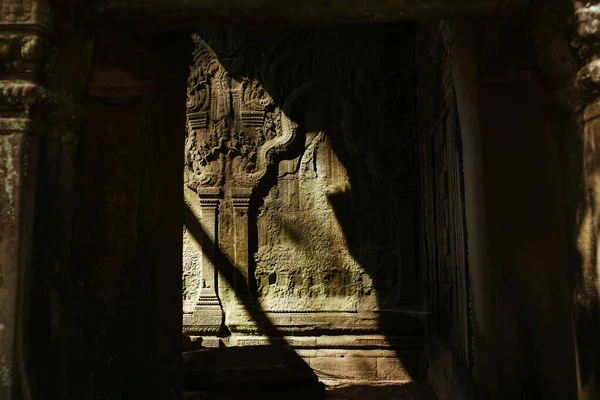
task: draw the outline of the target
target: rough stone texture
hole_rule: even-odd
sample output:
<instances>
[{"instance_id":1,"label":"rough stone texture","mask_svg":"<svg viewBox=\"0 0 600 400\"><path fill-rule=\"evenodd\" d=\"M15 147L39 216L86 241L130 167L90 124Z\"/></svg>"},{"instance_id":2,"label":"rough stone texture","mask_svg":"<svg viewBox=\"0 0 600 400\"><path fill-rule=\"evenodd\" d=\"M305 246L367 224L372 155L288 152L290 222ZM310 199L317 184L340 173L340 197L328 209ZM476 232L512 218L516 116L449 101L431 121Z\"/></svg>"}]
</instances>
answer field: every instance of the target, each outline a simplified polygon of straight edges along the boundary
<instances>
[{"instance_id":1,"label":"rough stone texture","mask_svg":"<svg viewBox=\"0 0 600 400\"><path fill-rule=\"evenodd\" d=\"M0 191L0 227L0 298L3 307L0 313L0 345L3 353L0 359L0 396L7 398L17 395L21 386L16 378L22 376L23 360L23 344L17 341L15 336L23 333L23 298L19 288L20 280L28 268L30 245L31 219L21 219L20 215L33 212L33 199L31 195L34 182L32 173L36 163L28 165L27 160L35 160L37 150L27 122L20 124L15 120L8 122L3 118L1 122L0 137L0 178L4 184ZM23 231L24 237L19 234Z\"/></svg>"},{"instance_id":2,"label":"rough stone texture","mask_svg":"<svg viewBox=\"0 0 600 400\"><path fill-rule=\"evenodd\" d=\"M559 178L563 173L562 156L569 154L568 140L555 133L565 113L556 111L537 75L532 41L526 30L528 25L522 17L475 23L450 23L449 35L441 35L423 23L421 37L438 43L428 46L418 42L417 52L424 57L419 65L421 102L419 111L424 111L422 137L439 137L445 131L460 129L460 137L448 135L434 141L424 141L423 172L436 190L424 198L424 206L433 211L424 213L428 249L424 254L432 259L429 264L432 312L428 343L429 365L428 378L437 395L443 399L456 399L475 394L492 399L533 398L576 398L573 348L563 345L572 341L572 335L566 247L563 189ZM541 46L551 48L555 53L545 55L544 69L553 69L547 63L559 63L554 70L555 78L571 67L572 59L566 56L563 42L550 41L549 26L536 26L535 33L547 39ZM470 287L470 302L458 279L462 273ZM447 115L448 104L456 101L458 116ZM549 12L545 2L531 12ZM460 238L461 225L465 223L467 237ZM461 155L464 159L464 178L457 180L456 173L463 174ZM442 130L434 126L440 116L443 120ZM456 31L461 31L462 39L454 42ZM569 93L561 92L561 102L570 97ZM464 223L459 216L462 207L466 216ZM558 13L547 17L554 22ZM437 217L436 210L447 210Z\"/></svg>"},{"instance_id":3,"label":"rough stone texture","mask_svg":"<svg viewBox=\"0 0 600 400\"><path fill-rule=\"evenodd\" d=\"M369 357L315 357L310 359L310 366L318 373L323 371L329 376L330 376L342 379L352 379L373 380L377 380L377 359Z\"/></svg>"},{"instance_id":4,"label":"rough stone texture","mask_svg":"<svg viewBox=\"0 0 600 400\"><path fill-rule=\"evenodd\" d=\"M565 182L560 179L568 169L563 157L570 151L559 131L562 114L555 109L548 91L542 87L533 58L533 42L520 40L526 33L527 22L517 18L495 23L479 23L476 32L480 61L479 104L485 195L490 243L490 266L485 285L495 301L488 301L488 332L493 333L487 336L488 362L480 361L474 372L475 377L488 376L481 379L482 385L499 398L527 397L555 399L576 398L575 369L575 355L572 347L561 345L573 341L570 281L574 269L569 270L568 238L565 226L570 214L565 214ZM538 5L543 12L554 11L551 1ZM561 54L563 49L547 42ZM568 64L572 60L561 57L560 61ZM498 331L499 324L507 329ZM498 366L489 370L489 364ZM572 130L567 135L577 135Z\"/></svg>"},{"instance_id":5,"label":"rough stone texture","mask_svg":"<svg viewBox=\"0 0 600 400\"><path fill-rule=\"evenodd\" d=\"M88 35L74 28L68 15L36 1L3 3L0 15L0 168L3 184L0 202L0 295L2 302L0 313L0 339L2 356L0 398L32 398L51 391L59 399L65 395L69 352L68 332L71 314L70 252L74 146L85 113L77 103L82 98L89 62ZM59 72L56 68L57 63L63 63L66 59L76 61Z\"/></svg>"},{"instance_id":6,"label":"rough stone texture","mask_svg":"<svg viewBox=\"0 0 600 400\"><path fill-rule=\"evenodd\" d=\"M156 50L157 38L137 37L136 44L121 36L98 41L91 74L91 101L84 96L91 56L90 35L80 23L104 30L146 31L219 26L270 28L447 16L496 15L518 9L525 1L464 1L304 2L296 10L291 2L153 1L80 1L77 13L73 1L4 0L0 8L0 397L65 399L178 398L180 394L182 174L185 84L188 48L176 54L178 41L162 43L173 52ZM195 54L208 68L191 76L188 92L188 123L211 134L188 136L187 145L206 144L185 162L201 179L187 181L195 200L188 203L185 309L191 331L210 327L214 336L201 341L208 346L291 344L296 358L335 374L346 370L376 378L415 376L423 369L423 310L407 308L407 303L421 305L422 282L414 253L416 233L412 230L377 236L392 227L417 225L418 185L402 174L418 164L410 156L417 138L393 131L415 113L404 94L414 95L410 33L390 25L328 29L271 35L219 31L208 39L218 61L205 52ZM475 280L475 327L486 326L470 354L465 318L464 257L458 250L461 212L456 170L458 143L444 140L432 144L438 178L431 212L433 231L420 233L435 239L430 285L431 380L444 398L456 397L462 371L471 372L482 398L574 398L577 379L580 399L598 398L599 318L596 248L598 99L598 1L532 0L529 13L516 20L481 21L476 32L479 73L469 69L454 86L477 84L468 100L457 98L463 139L484 135L482 174L465 173L465 186L486 175L485 185L476 186L492 220L487 231L470 231L469 254L483 250L482 238L489 238L491 258L468 268L486 272ZM343 398L411 395L395 385L376 387L372 384L331 391ZM447 116L448 93L433 93L434 119L447 132L456 122ZM564 245L559 159L559 151L565 160L568 246ZM574 281L576 356L572 347L569 281L564 267L568 258ZM537 72L544 74L556 101L538 84ZM199 268L198 247L209 248L201 254L214 269ZM90 118L82 136L78 134L86 103ZM216 226L193 225L213 212ZM395 270L378 268L390 259L401 258ZM578 40L572 43L567 19L574 20ZM537 62L532 62L528 33L537 47ZM553 136L546 114L564 134ZM200 190L205 177L218 192ZM481 217L467 201L467 218ZM451 74L431 74L435 82ZM151 44L153 48L139 51L139 44Z\"/></svg>"},{"instance_id":7,"label":"rough stone texture","mask_svg":"<svg viewBox=\"0 0 600 400\"><path fill-rule=\"evenodd\" d=\"M436 393L443 399L459 399L467 396L468 382L459 381L456 376L460 374L469 375L472 362L472 311L469 297L471 284L467 256L467 235L465 193L465 178L463 174L463 127L465 120L459 118L456 86L464 83L454 81L455 47L452 24L449 20L418 24L416 53L419 76L417 89L419 132L421 139L422 217L422 257L428 271L429 305L431 313L428 323L428 351L430 367L428 373L428 379ZM471 244L477 243L475 238ZM473 252L477 249L468 248Z\"/></svg>"},{"instance_id":8,"label":"rough stone texture","mask_svg":"<svg viewBox=\"0 0 600 400\"><path fill-rule=\"evenodd\" d=\"M422 303L422 280L416 256L417 162L412 74L412 27L406 23L381 26L337 28L285 32L278 34L225 31L203 31L193 36L196 46L188 85L187 128L184 181L187 212L184 234L184 330L195 335L227 337L230 346L253 346L276 342L299 348L299 356L315 370L328 376L358 379L387 379L393 374L394 362L386 364L386 357L403 360L394 366L402 379L419 378L419 356L423 350L423 325L418 315L410 314ZM375 350L387 347L385 340L367 345L367 333L406 337L407 352L394 345L386 356ZM352 52L346 44L360 42L364 51ZM338 335L337 352L324 351ZM369 352L355 358L351 350ZM305 337L287 337L301 332Z\"/></svg>"},{"instance_id":9,"label":"rough stone texture","mask_svg":"<svg viewBox=\"0 0 600 400\"><path fill-rule=\"evenodd\" d=\"M575 99L582 101L576 108L563 108L566 112L571 112L571 119L563 126L573 128L568 139L567 183L566 187L569 191L567 201L570 220L568 225L570 265L574 273L573 286L573 320L575 340L575 351L577 363L577 382L579 399L589 399L600 396L600 370L596 367L600 359L600 343L597 339L600 335L600 282L598 278L599 269L597 253L599 235L597 222L600 208L598 169L600 155L598 151L598 137L600 133L600 99L598 92L600 81L597 68L599 36L598 12L600 8L599 1L585 1L574 0L573 5L575 17L576 39L570 43L577 51L578 72L575 76L575 86L578 90L577 96L563 96L573 104ZM561 15L560 22L564 23L565 18L571 15L572 10L567 9ZM559 90L565 85L564 81L557 81L555 85ZM563 62L560 66L564 70L574 64ZM573 116L577 124L573 125ZM565 60L572 61L572 57ZM572 80L566 82L571 84Z\"/></svg>"},{"instance_id":10,"label":"rough stone texture","mask_svg":"<svg viewBox=\"0 0 600 400\"><path fill-rule=\"evenodd\" d=\"M384 329L371 311L401 309L404 304L419 302L420 282L415 254L416 162L411 88L408 79L411 67L409 26L391 25L383 27L299 31L276 35L216 31L197 34L196 64L192 69L188 99L188 138L186 142L186 193L191 213L202 223L205 236L186 233L184 255L185 311L191 313L212 307L200 297L215 272L200 272L204 269L219 271L218 296L225 311L227 328L238 330L255 323L244 308L256 308L267 314L276 328L295 325L295 330L336 330L332 319L345 318L343 312L350 313L338 329L361 331ZM210 188L222 188L224 198L213 206L218 209L218 236L211 239L212 222L207 225L203 203ZM341 48L349 35L364 43L366 52L344 53ZM298 51L307 51L306 58L315 58L311 66L285 61ZM390 59L399 61L407 73L400 76L388 69ZM202 248L216 241L222 257L206 255ZM392 36L404 37L405 49L385 39ZM329 51L341 55L336 65L327 65ZM269 54L268 59L255 59L255 54ZM277 152L289 159L278 162ZM390 85L384 92L374 89ZM346 73L344 65L353 65ZM369 137L380 137L367 143Z\"/></svg>"},{"instance_id":11,"label":"rough stone texture","mask_svg":"<svg viewBox=\"0 0 600 400\"><path fill-rule=\"evenodd\" d=\"M383 381L404 381L408 382L413 381L405 366L403 362L399 359L395 357L389 357L383 358L377 358L377 379Z\"/></svg>"},{"instance_id":12,"label":"rough stone texture","mask_svg":"<svg viewBox=\"0 0 600 400\"><path fill-rule=\"evenodd\" d=\"M196 29L210 27L227 27L261 29L287 29L293 27L307 27L346 23L378 23L403 20L501 15L518 12L527 4L527 0L423 0L419 1L407 0L364 0L350 3L342 0L331 1L317 0L306 1L294 0L244 0L240 1L210 0L172 0L168 1L152 0L141 3L130 0L95 0L82 3L82 7L89 15L93 23L109 23L124 30L137 30L150 31L160 29Z\"/></svg>"}]
</instances>

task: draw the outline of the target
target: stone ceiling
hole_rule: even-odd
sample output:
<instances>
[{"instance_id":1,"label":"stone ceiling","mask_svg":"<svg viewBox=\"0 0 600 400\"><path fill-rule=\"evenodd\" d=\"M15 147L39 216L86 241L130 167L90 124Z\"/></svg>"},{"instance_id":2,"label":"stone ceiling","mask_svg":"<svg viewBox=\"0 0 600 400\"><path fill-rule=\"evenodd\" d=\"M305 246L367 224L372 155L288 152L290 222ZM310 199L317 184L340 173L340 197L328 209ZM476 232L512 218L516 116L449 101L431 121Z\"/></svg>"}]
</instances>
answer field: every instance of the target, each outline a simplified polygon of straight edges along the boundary
<instances>
[{"instance_id":1,"label":"stone ceiling","mask_svg":"<svg viewBox=\"0 0 600 400\"><path fill-rule=\"evenodd\" d=\"M402 20L473 17L481 17L512 14L524 8L529 0L335 0L80 0L82 11L96 25L131 31L147 32L182 29L215 28L219 27L261 29L301 28L344 23L375 23Z\"/></svg>"}]
</instances>

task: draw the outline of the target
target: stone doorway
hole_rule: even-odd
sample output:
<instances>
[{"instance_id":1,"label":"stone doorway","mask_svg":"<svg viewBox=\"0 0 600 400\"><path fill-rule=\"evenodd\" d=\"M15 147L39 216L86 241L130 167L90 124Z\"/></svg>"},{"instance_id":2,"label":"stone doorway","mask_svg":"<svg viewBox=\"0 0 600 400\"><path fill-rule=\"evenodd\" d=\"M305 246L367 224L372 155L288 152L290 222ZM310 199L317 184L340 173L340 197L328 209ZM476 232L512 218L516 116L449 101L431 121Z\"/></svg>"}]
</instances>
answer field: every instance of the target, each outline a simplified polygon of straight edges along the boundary
<instances>
[{"instance_id":1,"label":"stone doorway","mask_svg":"<svg viewBox=\"0 0 600 400\"><path fill-rule=\"evenodd\" d=\"M337 27L269 33L226 30L201 31L193 35L195 49L188 84L184 182L186 209L183 246L183 326L191 350L195 344L210 348L231 348L231 352L256 350L259 359L261 346L268 354L273 346L291 347L299 361L313 370L323 380L346 380L410 382L424 380L426 307L424 292L426 276L418 244L423 243L420 216L422 186L420 178L415 57L415 27L409 23L385 24ZM190 353L188 363L198 365ZM224 365L222 371L237 365Z\"/></svg>"},{"instance_id":2,"label":"stone doorway","mask_svg":"<svg viewBox=\"0 0 600 400\"><path fill-rule=\"evenodd\" d=\"M428 380L442 400L470 398L473 386L484 399L553 398L595 397L597 346L594 209L594 134L597 127L597 7L594 2L517 0L358 2L355 8L336 1L306 3L238 1L7 0L0 9L0 216L0 397L19 399L179 399L181 395L181 333L202 338L205 349L184 359L196 374L186 375L195 386L217 369L256 383L254 372L276 378L285 386L302 379L313 384L320 377L365 379L365 386L336 387L336 395L402 393L402 388L382 383L388 375L397 382L421 379L427 369ZM198 30L209 26L288 29L293 31ZM563 199L561 155L568 175ZM315 28L340 23L385 23ZM580 31L573 33L566 20L576 21ZM569 47L579 35L578 55Z\"/></svg>"}]
</instances>

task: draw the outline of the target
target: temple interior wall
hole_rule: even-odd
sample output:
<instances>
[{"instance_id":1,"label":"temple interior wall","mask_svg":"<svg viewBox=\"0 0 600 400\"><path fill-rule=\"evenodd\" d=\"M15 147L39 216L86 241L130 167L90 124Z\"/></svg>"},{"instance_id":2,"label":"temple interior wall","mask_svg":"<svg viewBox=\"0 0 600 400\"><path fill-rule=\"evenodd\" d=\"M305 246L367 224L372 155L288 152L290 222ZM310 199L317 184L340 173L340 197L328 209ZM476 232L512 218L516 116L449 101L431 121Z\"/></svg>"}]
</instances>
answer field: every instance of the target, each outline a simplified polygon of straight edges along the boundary
<instances>
[{"instance_id":1,"label":"temple interior wall","mask_svg":"<svg viewBox=\"0 0 600 400\"><path fill-rule=\"evenodd\" d=\"M559 126L560 120L554 115L552 98L538 69L532 41L521 39L529 37L522 19L498 29L490 23L487 35L481 35L478 41L480 52L480 84L479 101L486 204L488 221L492 300L489 323L496 335L494 340L498 365L498 395L509 399L517 394L552 399L575 398L575 357L573 348L559 345L572 340L572 315L569 303L571 298L566 245L566 211L563 186L565 150ZM495 42L495 47L486 45Z\"/></svg>"},{"instance_id":2,"label":"temple interior wall","mask_svg":"<svg viewBox=\"0 0 600 400\"><path fill-rule=\"evenodd\" d=\"M482 85L480 95L483 159L486 184L486 200L489 226L492 303L490 323L498 334L494 338L498 367L499 396L509 398L519 393L551 399L574 398L574 350L560 345L572 339L572 328L567 263L561 161L555 128L549 119L544 104L547 94L535 79L494 82ZM501 382L512 382L508 386Z\"/></svg>"},{"instance_id":3,"label":"temple interior wall","mask_svg":"<svg viewBox=\"0 0 600 400\"><path fill-rule=\"evenodd\" d=\"M559 345L572 341L572 316L570 308L570 279L568 273L563 182L564 153L558 116L553 115L554 105L539 69L527 25L521 17L507 20L482 21L472 25L456 22L453 28L454 49L452 73L456 88L462 140L468 249L472 340L471 363L465 364L461 346L434 329L434 340L429 342L430 380L441 398L461 398L471 390L495 399L530 398L576 398L574 349ZM452 317L456 311L440 309L436 318ZM431 32L431 26L423 25L422 30ZM427 68L423 68L421 74L427 74Z\"/></svg>"},{"instance_id":4,"label":"temple interior wall","mask_svg":"<svg viewBox=\"0 0 600 400\"><path fill-rule=\"evenodd\" d=\"M247 186L261 170L258 156L232 142L213 146L219 154L203 178L229 177L217 191L200 192L194 184L182 190L187 148L185 103L194 47L189 38L104 36L96 31L87 96L72 98L64 93L85 83L84 72L54 66L36 76L19 75L36 37L22 41L13 31L2 51L7 60L0 72L14 69L3 84L13 90L18 77L30 78L56 92L56 103L81 102L88 114L81 133L62 137L60 107L18 110L53 127L20 132L12 120L19 91L2 93L2 162L12 168L0 170L19 191L2 193L4 231L13 236L2 239L3 260L10 266L1 294L16 307L3 309L7 331L26 320L21 344L2 337L2 347L15 352L13 367L25 368L38 393L60 393L57 398L98 399L140 398L175 399L181 396L181 330L212 338L214 346L260 346L283 342L313 369L370 381L422 379L424 370L441 399L462 399L472 388L482 399L575 398L575 361L572 331L572 299L566 251L562 146L549 93L543 83L527 27L531 21L519 18L476 22L466 56L463 42L442 36L413 50L413 23L355 26L298 31L296 36L222 31L206 36L223 63L207 69L212 85L233 84L233 91L215 98L210 115L219 134L244 131L260 147L268 136L290 128L298 138L275 158L260 184ZM212 238L191 222L205 220L217 204L212 255L218 299L199 304L203 269L201 252ZM77 67L84 36L74 29L64 34L78 39L61 42L61 63L72 56ZM262 92L253 87L244 99L244 71L272 97L265 103ZM249 107L239 120L222 116L241 104ZM212 310L182 323L182 313L191 315L208 303ZM238 151L241 156L217 165L224 150ZM258 56L231 56L227 50L243 48ZM260 37L274 47L266 49L247 39ZM428 167L430 187L422 188L423 167ZM435 243L430 254L422 242L426 236ZM426 205L421 197L426 189L435 194ZM31 272L27 267L30 240L33 246ZM420 98L434 106L424 114ZM76 149L76 160L71 166L69 152ZM421 148L424 132L431 141ZM201 331L208 320L212 332ZM204 128L201 114L194 122Z\"/></svg>"},{"instance_id":5,"label":"temple interior wall","mask_svg":"<svg viewBox=\"0 0 600 400\"><path fill-rule=\"evenodd\" d=\"M90 73L90 97L86 104L88 116L80 138L77 157L75 206L74 302L70 340L70 375L72 396L83 399L113 398L117 392L126 398L176 398L180 390L181 306L181 229L183 210L181 199L183 136L173 133L183 129L186 70L184 66L187 60L159 49L174 47L168 38L154 39L142 43L108 37L96 41L95 55Z\"/></svg>"},{"instance_id":6,"label":"temple interior wall","mask_svg":"<svg viewBox=\"0 0 600 400\"><path fill-rule=\"evenodd\" d=\"M423 320L414 314L423 308L423 277L418 254L418 146L416 125L412 25L398 24L338 27L268 33L219 30L197 32L196 63L192 66L188 94L188 127L186 143L185 195L191 211L184 234L184 330L197 336L219 336L222 343L243 343L236 335L252 335L244 340L263 340L261 336L303 335L317 337L306 349L327 351L319 344L321 335L329 335L349 350L364 351L354 362L370 364L362 376L382 378L390 373L377 371L378 356L371 345L358 346L362 335L378 335L388 338L381 349L396 350L392 337L411 341L416 347L409 346L411 371L419 370L414 358L423 350ZM259 157L272 141L280 141L286 136L285 119L294 126L294 138L280 155L265 162ZM351 367L352 358L332 357L328 364L342 363ZM256 316L272 323L273 333L265 332ZM351 51L347 43L361 43L360 50ZM194 230L195 220L202 226L198 235ZM206 197L216 189L214 201ZM242 203L238 193L248 193ZM335 372L344 374L342 367L334 367Z\"/></svg>"}]
</instances>

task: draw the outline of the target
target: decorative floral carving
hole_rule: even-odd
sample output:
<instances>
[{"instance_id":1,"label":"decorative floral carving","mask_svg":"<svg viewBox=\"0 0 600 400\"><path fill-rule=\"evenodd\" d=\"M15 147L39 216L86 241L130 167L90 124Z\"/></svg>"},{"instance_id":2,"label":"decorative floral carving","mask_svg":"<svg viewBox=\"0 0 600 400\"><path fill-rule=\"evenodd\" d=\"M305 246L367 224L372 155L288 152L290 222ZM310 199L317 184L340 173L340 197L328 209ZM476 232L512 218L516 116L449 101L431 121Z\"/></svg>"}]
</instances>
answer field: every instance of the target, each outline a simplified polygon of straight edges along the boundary
<instances>
[{"instance_id":1,"label":"decorative floral carving","mask_svg":"<svg viewBox=\"0 0 600 400\"><path fill-rule=\"evenodd\" d=\"M4 0L0 6L0 22L9 23L19 23L26 22L30 20L32 16L32 8L33 0Z\"/></svg>"},{"instance_id":2,"label":"decorative floral carving","mask_svg":"<svg viewBox=\"0 0 600 400\"><path fill-rule=\"evenodd\" d=\"M292 125L283 121L283 111L274 106L273 100L261 84L255 80L243 77L240 83L231 77L215 53L198 35L193 35L196 46L194 53L195 65L191 68L188 82L186 156L185 162L188 173L186 177L188 186L195 189L201 186L219 186L229 179L240 185L252 187L261 179L272 160L271 152L276 148L287 145L286 140L292 140L295 135L283 132ZM287 138L282 141L278 138Z\"/></svg>"}]
</instances>

